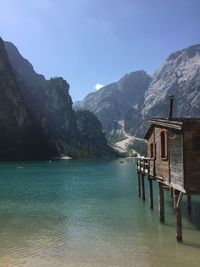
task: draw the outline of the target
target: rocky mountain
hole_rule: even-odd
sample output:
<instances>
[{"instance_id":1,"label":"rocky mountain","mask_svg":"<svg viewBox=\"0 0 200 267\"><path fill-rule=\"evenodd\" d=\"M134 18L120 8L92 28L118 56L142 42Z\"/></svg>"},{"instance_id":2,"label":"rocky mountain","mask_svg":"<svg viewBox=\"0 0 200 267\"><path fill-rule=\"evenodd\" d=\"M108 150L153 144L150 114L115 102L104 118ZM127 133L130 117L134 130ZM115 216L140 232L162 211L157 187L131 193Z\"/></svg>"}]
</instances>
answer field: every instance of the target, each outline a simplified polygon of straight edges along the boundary
<instances>
[{"instance_id":1,"label":"rocky mountain","mask_svg":"<svg viewBox=\"0 0 200 267\"><path fill-rule=\"evenodd\" d=\"M40 159L41 154L44 158L59 157L65 155L76 157L116 156L117 154L112 148L108 146L101 128L96 129L90 128L90 136L86 132L86 126L90 123L99 124L98 119L93 115L89 115L83 112L81 116L82 128L80 128L80 116L72 110L72 100L69 94L69 85L62 77L57 77L47 80L41 75L36 73L30 63L22 57L16 47L11 43L1 41L1 59L0 64L1 68L0 85L0 106L2 110L0 123L1 129L5 127L5 131L1 131L0 152L4 150L8 151L6 159ZM18 144L18 153L21 157L17 158L15 153L8 152L13 145ZM22 142L26 142L30 157L28 158L23 152ZM30 145L34 139L35 144L34 149ZM5 100L7 96L9 102ZM24 135L25 131L28 135ZM35 151L34 157L33 150Z\"/></svg>"},{"instance_id":2,"label":"rocky mountain","mask_svg":"<svg viewBox=\"0 0 200 267\"><path fill-rule=\"evenodd\" d=\"M108 85L86 96L84 100L74 104L75 112L72 108L73 103L69 91L69 84L61 77L57 77L46 80L44 76L36 73L30 63L23 58L13 43L0 41L0 123L1 127L0 140L0 159L28 159L45 158L56 156L67 155L74 157L94 157L116 155L115 151L107 145L102 129L111 144L116 143L132 149L132 153L140 147L141 142L139 138L143 137L148 125L149 117L167 117L168 96L173 94L175 98L173 117L200 117L200 45L195 45L176 52L170 55L151 78L145 71L138 71L127 74L118 81Z\"/></svg>"},{"instance_id":3,"label":"rocky mountain","mask_svg":"<svg viewBox=\"0 0 200 267\"><path fill-rule=\"evenodd\" d=\"M3 40L0 37L0 124L1 128L0 135L0 160L14 160L35 159L43 159L49 156L55 156L56 154L55 147L45 137L40 126L31 114L27 106L26 105L22 95L21 90L12 67L9 62L4 46Z\"/></svg>"},{"instance_id":4,"label":"rocky mountain","mask_svg":"<svg viewBox=\"0 0 200 267\"><path fill-rule=\"evenodd\" d=\"M117 152L113 150L113 148L108 146L107 143L105 136L102 133L103 131L101 123L93 113L89 111L77 111L75 114L76 121L77 127L79 134L79 141L81 145L81 147L85 148L84 150L87 157L87 154L94 157L103 157L101 156L108 157L109 155L120 156Z\"/></svg>"},{"instance_id":5,"label":"rocky mountain","mask_svg":"<svg viewBox=\"0 0 200 267\"><path fill-rule=\"evenodd\" d=\"M46 80L43 75L36 73L31 64L21 55L16 47L12 43L8 42L4 42L5 44L5 48L7 52L9 60L15 72L17 79L18 83L20 84L21 92L24 98L25 102L45 130L45 133L49 135L50 134L58 135L63 138L72 134L73 136L73 130L75 126L74 117L74 112L72 109L72 100L69 94L69 84L61 77L57 77Z\"/></svg>"},{"instance_id":6,"label":"rocky mountain","mask_svg":"<svg viewBox=\"0 0 200 267\"><path fill-rule=\"evenodd\" d=\"M144 71L137 71L126 75L117 82L108 85L97 91L87 95L83 101L75 103L74 108L77 109L85 109L89 110L95 114L99 119L103 125L103 129L108 132L114 130L121 129L121 120L125 121L125 128L129 131L131 130L133 118L137 118L140 113L141 107L144 102L144 97L145 93L149 86L151 81L151 77Z\"/></svg>"},{"instance_id":7,"label":"rocky mountain","mask_svg":"<svg viewBox=\"0 0 200 267\"><path fill-rule=\"evenodd\" d=\"M45 97L43 89L45 85L46 81L44 76L35 72L32 65L20 54L18 50L11 42L6 42L5 40L4 44L8 57L14 71L22 92L23 96L29 107L39 119L42 111L43 112Z\"/></svg>"},{"instance_id":8,"label":"rocky mountain","mask_svg":"<svg viewBox=\"0 0 200 267\"><path fill-rule=\"evenodd\" d=\"M79 101L75 106L76 109L87 109L95 113L102 123L104 130L109 132L108 138L111 140L119 141L120 135L116 136L116 128L120 129L120 125L124 125L123 130L121 127L121 131L133 136L143 137L148 125L149 118L154 117L167 117L168 95L175 95L174 112L174 117L200 117L200 45L195 45L176 52L170 55L152 77L151 77L143 71L134 72L123 77L119 82L111 84L95 92L90 94L81 102ZM117 132L120 133L118 129Z\"/></svg>"},{"instance_id":9,"label":"rocky mountain","mask_svg":"<svg viewBox=\"0 0 200 267\"><path fill-rule=\"evenodd\" d=\"M145 94L144 101L141 112L140 125L133 134L141 136L146 129L148 120L151 117L167 117L168 95L175 95L174 111L173 116L176 117L200 117L200 45L194 45L184 49L176 52L170 55L161 66L155 73L153 77L152 81L148 89Z\"/></svg>"}]
</instances>

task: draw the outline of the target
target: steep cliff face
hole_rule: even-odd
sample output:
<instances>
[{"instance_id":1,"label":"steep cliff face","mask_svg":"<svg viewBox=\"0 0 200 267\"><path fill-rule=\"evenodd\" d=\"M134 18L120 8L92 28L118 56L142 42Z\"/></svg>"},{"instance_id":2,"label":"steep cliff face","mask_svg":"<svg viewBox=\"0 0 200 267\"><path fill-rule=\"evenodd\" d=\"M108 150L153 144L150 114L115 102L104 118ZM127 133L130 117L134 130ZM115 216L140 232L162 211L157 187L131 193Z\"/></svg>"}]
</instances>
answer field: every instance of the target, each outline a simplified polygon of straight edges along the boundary
<instances>
[{"instance_id":1,"label":"steep cliff face","mask_svg":"<svg viewBox=\"0 0 200 267\"><path fill-rule=\"evenodd\" d=\"M139 112L142 105L144 101L144 94L148 87L151 81L150 76L143 71L137 71L126 75L121 79L118 82L110 84L97 91L86 96L82 102L75 104L75 109L86 109L92 111L98 117L102 124L104 129L109 131L120 127L118 122L130 117ZM128 126L127 130L129 130L129 126Z\"/></svg>"},{"instance_id":2,"label":"steep cliff face","mask_svg":"<svg viewBox=\"0 0 200 267\"><path fill-rule=\"evenodd\" d=\"M74 112L72 109L72 100L69 94L69 85L61 76L56 78L52 78L45 83L44 91L45 95L43 121L43 126L45 122L46 130L48 129L61 139L69 141L71 136L75 130L75 123Z\"/></svg>"},{"instance_id":3,"label":"steep cliff face","mask_svg":"<svg viewBox=\"0 0 200 267\"><path fill-rule=\"evenodd\" d=\"M0 152L14 146L21 141L21 131L30 123L26 109L24 107L22 98L19 92L19 87L16 80L15 76L9 63L7 57L2 40L0 38L0 122L1 126L0 137L2 141L1 143ZM14 129L11 133L10 129Z\"/></svg>"},{"instance_id":4,"label":"steep cliff face","mask_svg":"<svg viewBox=\"0 0 200 267\"><path fill-rule=\"evenodd\" d=\"M142 110L142 114L145 115L149 113L151 115L155 115L155 114L164 116L165 107L162 105L166 105L166 101L167 97L171 94L175 95L176 103L175 116L184 116L188 117L200 115L200 49L200 45L196 45L179 51L169 56L162 66L158 70L153 76L153 80L148 90L145 95L144 105ZM159 104L161 108L158 107Z\"/></svg>"},{"instance_id":5,"label":"steep cliff face","mask_svg":"<svg viewBox=\"0 0 200 267\"><path fill-rule=\"evenodd\" d=\"M75 114L72 108L72 100L69 94L69 85L63 78L59 77L52 78L49 80L45 80L44 76L36 73L30 63L22 57L16 47L11 43L5 41L5 46L8 56L7 62L12 70L12 74L15 78L15 81L17 85L16 92L20 93L20 96L23 100L20 111L24 108L28 110L30 124L33 125L29 129L29 134L35 133L33 134L36 135L36 131L40 131L40 135L43 137L45 146L41 145L41 149L45 151L42 153L49 157L51 155L57 157L66 154L75 157L93 157L105 155L98 151L99 144L95 145L95 141L100 140L96 138L91 139L87 134L86 125L82 131L78 130L79 121L75 121L79 118ZM100 139L105 150L108 154L113 155L117 154L105 143L105 138ZM82 113L82 118L85 118L84 123L88 124L90 119L92 120L92 117ZM13 121L7 126L9 134L11 131ZM101 128L101 133L93 131L93 134L98 136L103 134ZM35 146L34 151L37 151L38 146ZM3 122L5 123L5 116L3 116ZM25 136L20 138L25 141ZM7 78L10 83L11 79ZM14 96L13 101L16 100ZM1 60L0 63L2 65Z\"/></svg>"},{"instance_id":6,"label":"steep cliff face","mask_svg":"<svg viewBox=\"0 0 200 267\"><path fill-rule=\"evenodd\" d=\"M92 112L88 111L77 111L75 114L76 119L76 123L80 138L79 139L81 146L86 148L85 151L89 151L89 154L93 156L94 157L98 156L99 157L106 157L110 155L117 156L118 156L118 153L108 146L104 135L102 130L102 126L100 122L97 118Z\"/></svg>"},{"instance_id":7,"label":"steep cliff face","mask_svg":"<svg viewBox=\"0 0 200 267\"><path fill-rule=\"evenodd\" d=\"M45 97L43 89L45 85L46 81L43 75L39 74L34 71L33 67L28 60L27 60L21 55L16 47L10 42L4 42L4 44L6 51L7 52L9 61L15 73L16 77L21 89L21 92L25 101L28 105L28 106L39 119L41 117L41 113L45 111L43 109L44 107Z\"/></svg>"},{"instance_id":8,"label":"steep cliff face","mask_svg":"<svg viewBox=\"0 0 200 267\"><path fill-rule=\"evenodd\" d=\"M43 75L39 74L34 71L33 67L28 60L27 60L21 55L16 47L10 42L5 41L4 44L6 50L8 55L9 61L14 69L18 75L18 79L23 82L27 84L25 85L34 92L33 93L39 92L43 87L45 83L45 78Z\"/></svg>"},{"instance_id":9,"label":"steep cliff face","mask_svg":"<svg viewBox=\"0 0 200 267\"><path fill-rule=\"evenodd\" d=\"M5 42L5 46L8 56L10 62L15 72L19 85L20 85L22 94L26 104L43 127L46 133L55 133L60 135L60 137L67 134L71 130L74 119L74 115L72 109L72 100L69 94L69 85L63 78L59 77L51 78L50 80L46 80L43 75L36 73L31 64L20 54L18 50L13 44L9 42Z\"/></svg>"},{"instance_id":10,"label":"steep cliff face","mask_svg":"<svg viewBox=\"0 0 200 267\"><path fill-rule=\"evenodd\" d=\"M0 160L9 160L16 159L20 160L25 159L32 159L36 158L41 159L49 156L53 156L55 151L44 137L41 130L40 126L35 122L33 117L31 116L22 96L20 87L18 83L14 72L8 60L3 41L4 40L0 39L0 124L1 128L0 135Z\"/></svg>"},{"instance_id":11,"label":"steep cliff face","mask_svg":"<svg viewBox=\"0 0 200 267\"><path fill-rule=\"evenodd\" d=\"M169 115L167 113L168 95L175 95L174 112L173 117L200 117L200 45L195 45L176 52L170 55L163 64L156 72L153 76L153 79L148 90L146 91L145 96L144 103L141 111L140 126L135 132L136 135L140 135L144 133L147 127L149 117L166 117Z\"/></svg>"}]
</instances>

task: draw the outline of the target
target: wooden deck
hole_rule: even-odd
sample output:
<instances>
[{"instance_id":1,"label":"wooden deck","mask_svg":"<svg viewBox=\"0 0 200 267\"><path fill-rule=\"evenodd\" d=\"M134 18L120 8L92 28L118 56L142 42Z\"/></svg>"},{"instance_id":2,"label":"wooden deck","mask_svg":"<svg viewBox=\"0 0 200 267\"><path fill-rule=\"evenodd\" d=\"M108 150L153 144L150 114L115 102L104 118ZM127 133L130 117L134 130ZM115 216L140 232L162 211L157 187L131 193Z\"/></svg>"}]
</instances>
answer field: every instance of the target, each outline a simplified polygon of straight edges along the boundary
<instances>
[{"instance_id":1,"label":"wooden deck","mask_svg":"<svg viewBox=\"0 0 200 267\"><path fill-rule=\"evenodd\" d=\"M162 177L156 176L155 169L155 160L151 158L145 157L138 157L136 162L138 177L138 195L145 201L146 196L145 191L145 177L147 178L149 185L149 201L150 207L152 210L154 206L153 187L153 181L157 181L158 185L159 205L159 209L160 221L163 222L165 221L165 216L164 195L164 190L170 190L174 207L176 219L176 237L178 241L182 241L182 231L181 208L181 201L182 197L186 192L176 184L171 183L169 179L165 177ZM188 211L191 211L191 196L188 196Z\"/></svg>"},{"instance_id":2,"label":"wooden deck","mask_svg":"<svg viewBox=\"0 0 200 267\"><path fill-rule=\"evenodd\" d=\"M137 157L137 171L138 171L142 174L146 175L150 175L150 160L152 159L145 157Z\"/></svg>"},{"instance_id":3,"label":"wooden deck","mask_svg":"<svg viewBox=\"0 0 200 267\"><path fill-rule=\"evenodd\" d=\"M165 219L164 206L164 190L170 190L175 211L176 219L176 230L177 240L182 240L181 206L181 200L183 195L187 195L188 205L188 211L191 212L191 194L200 194L200 118L179 118L173 117L173 96L169 95L169 110L167 118L154 118L150 119L150 125L144 137L147 141L147 157L138 157L137 160L138 186L138 194L145 201L145 180L149 181L150 199L150 207L153 208L153 188L152 184L155 180L158 185L159 207L160 219L163 223Z\"/></svg>"}]
</instances>

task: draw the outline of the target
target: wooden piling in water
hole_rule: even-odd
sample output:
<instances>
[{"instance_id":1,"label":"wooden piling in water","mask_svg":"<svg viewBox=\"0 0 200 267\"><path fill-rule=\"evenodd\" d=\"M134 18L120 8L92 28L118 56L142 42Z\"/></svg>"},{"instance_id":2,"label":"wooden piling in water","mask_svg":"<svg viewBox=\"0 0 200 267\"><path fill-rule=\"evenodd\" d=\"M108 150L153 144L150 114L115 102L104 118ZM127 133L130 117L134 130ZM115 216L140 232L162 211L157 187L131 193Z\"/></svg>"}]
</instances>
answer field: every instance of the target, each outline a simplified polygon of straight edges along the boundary
<instances>
[{"instance_id":1,"label":"wooden piling in water","mask_svg":"<svg viewBox=\"0 0 200 267\"><path fill-rule=\"evenodd\" d=\"M141 186L142 194L142 198L145 202L145 185L144 178L144 174L141 175L141 180L142 188Z\"/></svg>"},{"instance_id":2,"label":"wooden piling in water","mask_svg":"<svg viewBox=\"0 0 200 267\"><path fill-rule=\"evenodd\" d=\"M153 209L153 185L152 180L149 176L148 178L149 182L149 196L150 208Z\"/></svg>"},{"instance_id":3,"label":"wooden piling in water","mask_svg":"<svg viewBox=\"0 0 200 267\"><path fill-rule=\"evenodd\" d=\"M139 170L138 173L138 196L141 197L141 176Z\"/></svg>"},{"instance_id":4,"label":"wooden piling in water","mask_svg":"<svg viewBox=\"0 0 200 267\"><path fill-rule=\"evenodd\" d=\"M174 190L174 194L175 208L176 224L176 238L178 241L182 241L182 221L181 210L181 206L182 192L177 191L179 190Z\"/></svg>"},{"instance_id":5,"label":"wooden piling in water","mask_svg":"<svg viewBox=\"0 0 200 267\"><path fill-rule=\"evenodd\" d=\"M163 222L165 221L165 217L164 206L164 190L162 184L163 183L158 182L159 194L159 207L160 221Z\"/></svg>"}]
</instances>

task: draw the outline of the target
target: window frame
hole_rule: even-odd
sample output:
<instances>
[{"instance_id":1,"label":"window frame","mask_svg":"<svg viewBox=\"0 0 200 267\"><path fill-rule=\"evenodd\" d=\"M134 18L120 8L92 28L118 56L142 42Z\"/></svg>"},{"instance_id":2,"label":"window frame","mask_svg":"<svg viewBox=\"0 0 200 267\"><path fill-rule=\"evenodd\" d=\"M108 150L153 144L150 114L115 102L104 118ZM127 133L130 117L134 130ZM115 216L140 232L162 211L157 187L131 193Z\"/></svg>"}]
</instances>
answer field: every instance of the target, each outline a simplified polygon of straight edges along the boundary
<instances>
[{"instance_id":1,"label":"window frame","mask_svg":"<svg viewBox=\"0 0 200 267\"><path fill-rule=\"evenodd\" d=\"M162 130L160 133L160 156L162 160L167 160L168 158L168 134L167 130Z\"/></svg>"},{"instance_id":2,"label":"window frame","mask_svg":"<svg viewBox=\"0 0 200 267\"><path fill-rule=\"evenodd\" d=\"M151 159L155 159L155 145L152 141L149 146L150 152L150 157Z\"/></svg>"}]
</instances>

